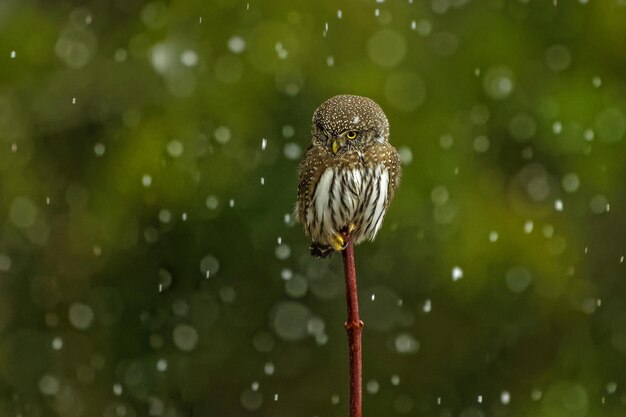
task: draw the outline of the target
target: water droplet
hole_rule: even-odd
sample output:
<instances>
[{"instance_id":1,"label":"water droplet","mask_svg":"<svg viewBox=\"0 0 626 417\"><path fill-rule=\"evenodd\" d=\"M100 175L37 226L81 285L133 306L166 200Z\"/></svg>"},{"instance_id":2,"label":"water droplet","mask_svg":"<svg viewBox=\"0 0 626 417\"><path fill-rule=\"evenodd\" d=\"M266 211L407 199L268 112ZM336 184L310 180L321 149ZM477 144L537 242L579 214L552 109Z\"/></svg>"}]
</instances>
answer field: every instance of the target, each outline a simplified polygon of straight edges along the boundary
<instances>
[{"instance_id":1,"label":"water droplet","mask_svg":"<svg viewBox=\"0 0 626 417\"><path fill-rule=\"evenodd\" d=\"M14 50L10 52L10 57L11 59L15 59L17 54L16 55L16 51Z\"/></svg>"},{"instance_id":2,"label":"water droplet","mask_svg":"<svg viewBox=\"0 0 626 417\"><path fill-rule=\"evenodd\" d=\"M264 150L267 148L267 143L268 143L266 138L262 138L261 145L261 149Z\"/></svg>"},{"instance_id":3,"label":"water droplet","mask_svg":"<svg viewBox=\"0 0 626 417\"><path fill-rule=\"evenodd\" d=\"M519 266L514 266L507 271L505 275L505 281L508 288L511 291L518 294L527 289L530 284L532 279L531 275L527 269L523 267Z\"/></svg>"},{"instance_id":4,"label":"water droplet","mask_svg":"<svg viewBox=\"0 0 626 417\"><path fill-rule=\"evenodd\" d=\"M224 144L230 141L231 137L231 132L229 128L224 126L220 126L214 130L214 137L217 142L221 144Z\"/></svg>"},{"instance_id":5,"label":"water droplet","mask_svg":"<svg viewBox=\"0 0 626 417\"><path fill-rule=\"evenodd\" d=\"M602 81L601 77L597 76L594 76L592 80L592 85L597 88L598 88L602 85Z\"/></svg>"},{"instance_id":6,"label":"water droplet","mask_svg":"<svg viewBox=\"0 0 626 417\"><path fill-rule=\"evenodd\" d=\"M76 104L77 100L75 97L73 98L72 99L72 104Z\"/></svg>"},{"instance_id":7,"label":"water droplet","mask_svg":"<svg viewBox=\"0 0 626 417\"><path fill-rule=\"evenodd\" d=\"M63 347L64 343L62 338L57 336L58 337L53 338L51 345L53 350L61 350Z\"/></svg>"},{"instance_id":8,"label":"water droplet","mask_svg":"<svg viewBox=\"0 0 626 417\"><path fill-rule=\"evenodd\" d=\"M167 145L167 151L169 155L175 158L177 158L181 156L184 150L184 146L183 146L182 142L181 142L177 140L171 140Z\"/></svg>"},{"instance_id":9,"label":"water droplet","mask_svg":"<svg viewBox=\"0 0 626 417\"><path fill-rule=\"evenodd\" d=\"M499 235L497 231L491 231L488 238L491 243L492 241L492 243L497 241L499 237Z\"/></svg>"},{"instance_id":10,"label":"water droplet","mask_svg":"<svg viewBox=\"0 0 626 417\"><path fill-rule=\"evenodd\" d=\"M430 313L432 309L432 303L430 299L426 299L422 307L423 312L426 313Z\"/></svg>"},{"instance_id":11,"label":"water droplet","mask_svg":"<svg viewBox=\"0 0 626 417\"><path fill-rule=\"evenodd\" d=\"M205 277L209 278L213 276L218 272L220 265L218 260L214 255L208 254L201 259L200 264L200 270Z\"/></svg>"},{"instance_id":12,"label":"water droplet","mask_svg":"<svg viewBox=\"0 0 626 417\"><path fill-rule=\"evenodd\" d=\"M180 56L180 60L182 64L188 67L192 67L196 65L198 62L198 54L194 51L190 49L186 49L188 50L183 51Z\"/></svg>"},{"instance_id":13,"label":"water droplet","mask_svg":"<svg viewBox=\"0 0 626 417\"><path fill-rule=\"evenodd\" d=\"M400 377L397 375L392 375L390 380L392 385L397 386L400 384Z\"/></svg>"},{"instance_id":14,"label":"water droplet","mask_svg":"<svg viewBox=\"0 0 626 417\"><path fill-rule=\"evenodd\" d=\"M217 197L213 195L208 195L205 201L205 204L208 209L214 210L218 207L219 203L219 201Z\"/></svg>"},{"instance_id":15,"label":"water droplet","mask_svg":"<svg viewBox=\"0 0 626 417\"><path fill-rule=\"evenodd\" d=\"M123 391L123 388L121 384L117 383L116 382L113 386L113 391L114 395L119 396L121 396Z\"/></svg>"},{"instance_id":16,"label":"water droplet","mask_svg":"<svg viewBox=\"0 0 626 417\"><path fill-rule=\"evenodd\" d=\"M92 308L88 305L80 302L76 302L69 306L68 314L69 320L72 325L76 328L80 330L85 330L92 326L94 315Z\"/></svg>"},{"instance_id":17,"label":"water droplet","mask_svg":"<svg viewBox=\"0 0 626 417\"><path fill-rule=\"evenodd\" d=\"M556 211L562 212L564 208L562 200L558 199L554 201L554 207Z\"/></svg>"},{"instance_id":18,"label":"water droplet","mask_svg":"<svg viewBox=\"0 0 626 417\"><path fill-rule=\"evenodd\" d=\"M335 405L339 404L340 400L340 399L339 395L335 394L331 396L331 404Z\"/></svg>"},{"instance_id":19,"label":"water droplet","mask_svg":"<svg viewBox=\"0 0 626 417\"><path fill-rule=\"evenodd\" d=\"M10 270L12 263L11 258L7 255L3 253L0 253L0 272L6 272Z\"/></svg>"},{"instance_id":20,"label":"water droplet","mask_svg":"<svg viewBox=\"0 0 626 417\"><path fill-rule=\"evenodd\" d=\"M527 220L524 225L524 231L526 234L530 234L533 231L534 227L534 222L531 220Z\"/></svg>"},{"instance_id":21,"label":"water droplet","mask_svg":"<svg viewBox=\"0 0 626 417\"><path fill-rule=\"evenodd\" d=\"M106 150L106 148L104 144L102 143L96 143L94 146L94 152L96 155L97 156L103 156Z\"/></svg>"},{"instance_id":22,"label":"water droplet","mask_svg":"<svg viewBox=\"0 0 626 417\"><path fill-rule=\"evenodd\" d=\"M464 277L462 276L464 275L463 270L458 266L454 266L456 267L453 267L451 275L453 281L457 281Z\"/></svg>"},{"instance_id":23,"label":"water droplet","mask_svg":"<svg viewBox=\"0 0 626 417\"><path fill-rule=\"evenodd\" d=\"M506 405L510 403L511 397L509 392L505 390L506 391L502 391L500 395L500 400L503 405Z\"/></svg>"},{"instance_id":24,"label":"water droplet","mask_svg":"<svg viewBox=\"0 0 626 417\"><path fill-rule=\"evenodd\" d=\"M264 373L269 376L273 375L275 371L275 367L273 363L271 362L267 362L264 366Z\"/></svg>"},{"instance_id":25,"label":"water droplet","mask_svg":"<svg viewBox=\"0 0 626 417\"><path fill-rule=\"evenodd\" d=\"M417 352L419 350L420 346L419 342L410 334L406 333L402 333L397 336L395 340L395 347L397 352L401 354L408 354Z\"/></svg>"},{"instance_id":26,"label":"water droplet","mask_svg":"<svg viewBox=\"0 0 626 417\"><path fill-rule=\"evenodd\" d=\"M291 301L285 301L277 304L270 314L270 321L274 330L278 336L282 339L290 341L302 340L308 333L308 323L312 315L310 310L303 304Z\"/></svg>"},{"instance_id":27,"label":"water droplet","mask_svg":"<svg viewBox=\"0 0 626 417\"><path fill-rule=\"evenodd\" d=\"M40 391L43 395L52 396L56 395L58 393L60 386L59 380L54 375L44 374L39 380L38 386Z\"/></svg>"},{"instance_id":28,"label":"water droplet","mask_svg":"<svg viewBox=\"0 0 626 417\"><path fill-rule=\"evenodd\" d=\"M152 177L148 174L144 174L142 178L142 183L144 187L150 187L152 183Z\"/></svg>"},{"instance_id":29,"label":"water droplet","mask_svg":"<svg viewBox=\"0 0 626 417\"><path fill-rule=\"evenodd\" d=\"M378 393L380 386L377 380L373 379L372 379L368 381L366 385L366 389L368 393L373 395Z\"/></svg>"},{"instance_id":30,"label":"water droplet","mask_svg":"<svg viewBox=\"0 0 626 417\"><path fill-rule=\"evenodd\" d=\"M199 338L198 334L195 328L188 324L179 324L174 327L173 333L173 339L174 343L180 350L185 351L192 351L196 346L198 342Z\"/></svg>"},{"instance_id":31,"label":"water droplet","mask_svg":"<svg viewBox=\"0 0 626 417\"><path fill-rule=\"evenodd\" d=\"M291 253L291 249L289 245L285 244L279 244L275 249L275 255L278 259L283 260L284 260L290 257Z\"/></svg>"},{"instance_id":32,"label":"water droplet","mask_svg":"<svg viewBox=\"0 0 626 417\"><path fill-rule=\"evenodd\" d=\"M495 67L488 70L483 80L483 86L487 94L494 99L503 99L509 96L514 89L513 73L508 67Z\"/></svg>"},{"instance_id":33,"label":"water droplet","mask_svg":"<svg viewBox=\"0 0 626 417\"><path fill-rule=\"evenodd\" d=\"M161 372L165 372L168 368L168 363L166 359L162 358L158 360L156 364L156 369Z\"/></svg>"},{"instance_id":34,"label":"water droplet","mask_svg":"<svg viewBox=\"0 0 626 417\"><path fill-rule=\"evenodd\" d=\"M169 223L171 219L171 213L169 210L165 209L161 209L159 212L158 216L159 220L163 223Z\"/></svg>"}]
</instances>

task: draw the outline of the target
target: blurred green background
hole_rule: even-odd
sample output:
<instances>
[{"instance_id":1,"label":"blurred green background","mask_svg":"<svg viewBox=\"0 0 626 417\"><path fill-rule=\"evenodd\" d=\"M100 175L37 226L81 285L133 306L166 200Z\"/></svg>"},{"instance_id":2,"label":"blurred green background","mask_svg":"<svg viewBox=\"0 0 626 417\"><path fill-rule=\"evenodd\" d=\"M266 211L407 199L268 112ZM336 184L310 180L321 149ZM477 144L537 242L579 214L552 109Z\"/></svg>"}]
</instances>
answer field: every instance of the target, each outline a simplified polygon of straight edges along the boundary
<instances>
[{"instance_id":1,"label":"blurred green background","mask_svg":"<svg viewBox=\"0 0 626 417\"><path fill-rule=\"evenodd\" d=\"M402 0L275 1L1 0L0 11L0 416L322 416L347 416L348 370L342 259L312 260L302 229L292 219L298 160L308 145L311 113L325 99L339 93L366 95L381 103L391 122L391 141L402 155L403 179L377 241L357 247L356 254L364 332L364 411L366 416L623 416L626 412L626 144L626 0Z\"/></svg>"}]
</instances>

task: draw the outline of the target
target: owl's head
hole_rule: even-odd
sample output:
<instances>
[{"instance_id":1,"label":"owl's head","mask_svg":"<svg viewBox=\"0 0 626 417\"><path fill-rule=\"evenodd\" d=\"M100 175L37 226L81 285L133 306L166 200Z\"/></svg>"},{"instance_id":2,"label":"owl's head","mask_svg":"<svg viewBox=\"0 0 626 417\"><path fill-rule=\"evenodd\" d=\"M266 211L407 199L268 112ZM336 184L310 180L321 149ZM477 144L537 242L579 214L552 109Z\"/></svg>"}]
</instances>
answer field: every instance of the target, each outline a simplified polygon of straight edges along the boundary
<instances>
[{"instance_id":1,"label":"owl's head","mask_svg":"<svg viewBox=\"0 0 626 417\"><path fill-rule=\"evenodd\" d=\"M353 149L358 149L366 145L376 142L382 143L389 140L389 124L386 116L380 106L372 100L366 97L351 95L337 95L327 100L318 107L313 114L312 127L312 139L315 144L326 146L335 154L341 153Z\"/></svg>"}]
</instances>

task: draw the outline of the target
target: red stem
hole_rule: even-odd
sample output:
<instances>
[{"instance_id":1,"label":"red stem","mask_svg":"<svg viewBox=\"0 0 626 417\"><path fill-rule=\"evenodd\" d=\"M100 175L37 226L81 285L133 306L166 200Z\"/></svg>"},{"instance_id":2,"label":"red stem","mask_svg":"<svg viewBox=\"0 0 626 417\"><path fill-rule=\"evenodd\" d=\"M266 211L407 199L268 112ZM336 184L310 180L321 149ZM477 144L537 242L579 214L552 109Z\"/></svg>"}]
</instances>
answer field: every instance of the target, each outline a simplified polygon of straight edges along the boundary
<instances>
[{"instance_id":1,"label":"red stem","mask_svg":"<svg viewBox=\"0 0 626 417\"><path fill-rule=\"evenodd\" d=\"M359 317L358 298L355 266L354 259L354 249L351 237L347 235L347 247L342 252L344 264L344 271L346 287L347 309L347 322L344 324L348 334L349 344L350 378L350 417L362 417L362 349L361 338L363 323Z\"/></svg>"}]
</instances>

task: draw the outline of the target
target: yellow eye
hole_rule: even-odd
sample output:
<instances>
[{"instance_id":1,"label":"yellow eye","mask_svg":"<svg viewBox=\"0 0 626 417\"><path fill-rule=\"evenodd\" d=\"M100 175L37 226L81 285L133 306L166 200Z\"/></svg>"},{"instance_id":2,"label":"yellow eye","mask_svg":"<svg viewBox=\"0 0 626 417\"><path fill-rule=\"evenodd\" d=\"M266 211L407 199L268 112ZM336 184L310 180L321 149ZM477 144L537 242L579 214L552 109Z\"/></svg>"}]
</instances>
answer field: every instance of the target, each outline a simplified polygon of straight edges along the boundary
<instances>
[{"instance_id":1,"label":"yellow eye","mask_svg":"<svg viewBox=\"0 0 626 417\"><path fill-rule=\"evenodd\" d=\"M355 131L349 131L346 133L346 137L349 139L355 139L357 135L357 132Z\"/></svg>"}]
</instances>

